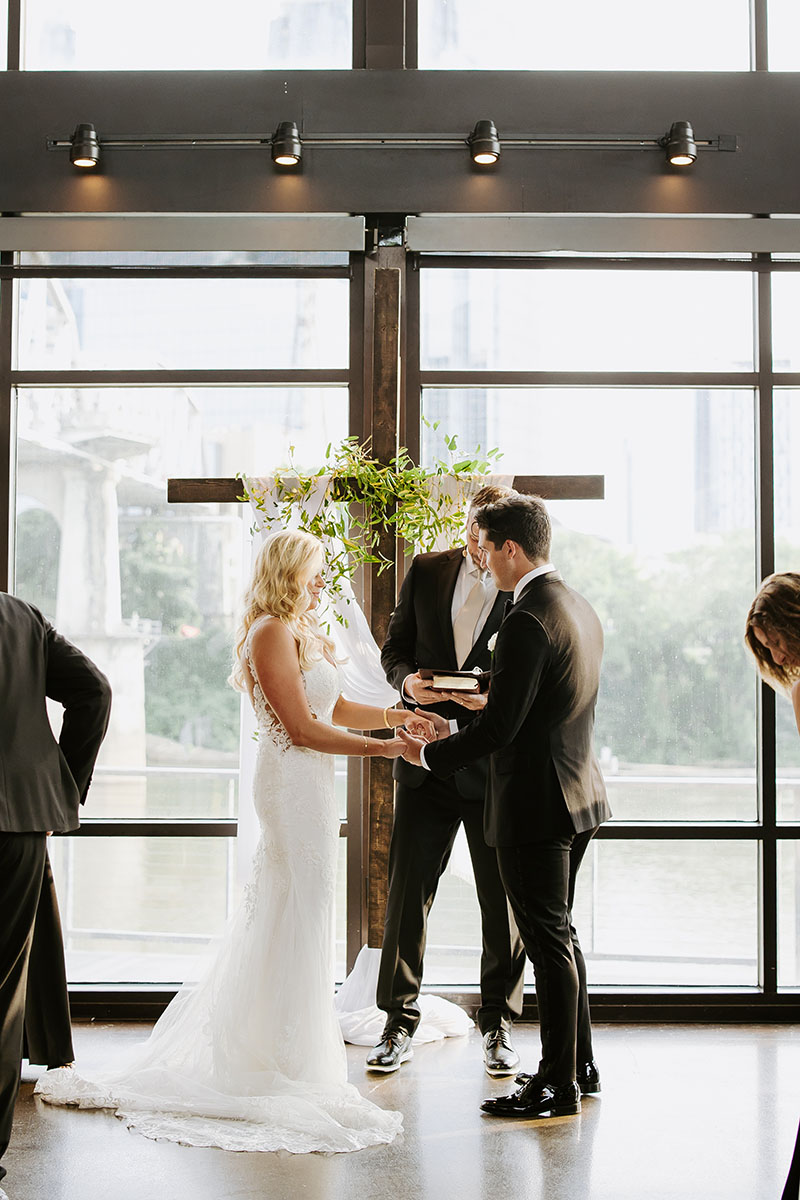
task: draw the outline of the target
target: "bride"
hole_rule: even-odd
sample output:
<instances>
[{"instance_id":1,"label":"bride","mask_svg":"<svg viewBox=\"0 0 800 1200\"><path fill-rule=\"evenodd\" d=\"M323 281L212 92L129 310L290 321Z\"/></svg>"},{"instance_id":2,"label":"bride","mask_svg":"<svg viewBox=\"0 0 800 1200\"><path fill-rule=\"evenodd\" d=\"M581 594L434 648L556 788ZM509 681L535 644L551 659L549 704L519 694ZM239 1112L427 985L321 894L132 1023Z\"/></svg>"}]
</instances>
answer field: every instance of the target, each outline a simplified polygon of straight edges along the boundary
<instances>
[{"instance_id":1,"label":"bride","mask_svg":"<svg viewBox=\"0 0 800 1200\"><path fill-rule=\"evenodd\" d=\"M215 960L196 987L184 986L155 1025L149 1040L94 1080L85 1080L71 1067L44 1073L34 1090L48 1103L112 1109L131 1127L150 1138L233 1150L348 1151L391 1141L401 1129L401 1114L376 1107L347 1082L345 1051L333 1005L333 911L339 823L334 796L334 755L397 757L404 748L400 738L375 739L349 730L395 727L407 721L425 735L427 722L401 709L379 709L342 698L332 643L320 626L315 611L322 586L323 545L307 532L286 530L268 535L260 549L246 596L231 683L250 695L259 727L253 798L261 828L250 880Z\"/></svg>"}]
</instances>

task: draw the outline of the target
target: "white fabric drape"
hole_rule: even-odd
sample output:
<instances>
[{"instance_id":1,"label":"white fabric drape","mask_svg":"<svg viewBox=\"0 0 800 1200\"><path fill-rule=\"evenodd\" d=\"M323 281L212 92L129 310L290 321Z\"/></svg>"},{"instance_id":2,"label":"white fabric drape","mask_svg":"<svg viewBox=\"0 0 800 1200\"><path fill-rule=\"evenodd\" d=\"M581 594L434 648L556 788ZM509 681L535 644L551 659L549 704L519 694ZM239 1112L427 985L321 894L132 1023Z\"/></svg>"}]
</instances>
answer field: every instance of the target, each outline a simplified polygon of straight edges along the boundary
<instances>
[{"instance_id":1,"label":"white fabric drape","mask_svg":"<svg viewBox=\"0 0 800 1200\"><path fill-rule=\"evenodd\" d=\"M355 702L383 707L397 703L400 695L386 681L380 662L380 650L373 638L365 616L347 579L343 581L342 595L332 602L324 594L319 618L329 626L338 658L347 660L340 665L343 682L342 695ZM336 1007L345 1041L370 1046L379 1040L386 1016L375 1005L375 998L380 950L363 946L352 971L336 995ZM282 500L292 489L292 478L284 475L278 485L274 477L249 477L245 481L257 530L264 537L273 519L282 515L284 526L299 528L302 512L312 517L318 513L330 492L332 476L318 476L310 493L295 500L287 520ZM247 698L243 696L241 713L238 859L240 874L244 877L259 837L258 824L251 799L255 758L255 717ZM420 996L422 1017L414 1038L418 1043L467 1034L473 1023L460 1007L435 996ZM451 476L436 476L431 479L431 504L452 513L463 511L470 497L487 484L511 486L514 477L495 475L462 480ZM448 868L451 873L470 882L475 881L463 826L457 836ZM450 548L447 535L442 533L434 549L441 550ZM254 560L260 538L253 538L252 556ZM345 624L336 619L337 613L344 618Z\"/></svg>"}]
</instances>

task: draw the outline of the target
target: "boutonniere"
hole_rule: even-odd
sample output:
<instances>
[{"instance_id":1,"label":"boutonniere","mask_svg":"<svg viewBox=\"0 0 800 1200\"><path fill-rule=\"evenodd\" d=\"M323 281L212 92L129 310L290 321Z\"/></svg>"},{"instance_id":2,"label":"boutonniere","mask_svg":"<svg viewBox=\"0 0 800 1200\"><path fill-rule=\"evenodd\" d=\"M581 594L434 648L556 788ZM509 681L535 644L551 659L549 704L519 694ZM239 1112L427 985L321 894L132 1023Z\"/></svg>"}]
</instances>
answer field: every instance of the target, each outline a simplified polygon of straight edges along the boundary
<instances>
[{"instance_id":1,"label":"boutonniere","mask_svg":"<svg viewBox=\"0 0 800 1200\"><path fill-rule=\"evenodd\" d=\"M497 631L489 639L487 645L490 654L494 652L495 647L497 639Z\"/></svg>"}]
</instances>

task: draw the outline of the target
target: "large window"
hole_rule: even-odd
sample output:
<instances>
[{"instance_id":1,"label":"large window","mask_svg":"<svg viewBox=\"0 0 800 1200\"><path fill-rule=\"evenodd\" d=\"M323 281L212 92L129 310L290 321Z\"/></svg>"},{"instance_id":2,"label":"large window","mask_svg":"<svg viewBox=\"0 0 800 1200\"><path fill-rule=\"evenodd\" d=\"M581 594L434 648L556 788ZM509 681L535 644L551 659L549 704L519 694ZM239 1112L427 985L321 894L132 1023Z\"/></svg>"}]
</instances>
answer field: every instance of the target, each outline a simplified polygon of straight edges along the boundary
<instances>
[{"instance_id":1,"label":"large window","mask_svg":"<svg viewBox=\"0 0 800 1200\"><path fill-rule=\"evenodd\" d=\"M767 816L757 774L757 676L743 643L744 618L757 582L758 488L755 431L773 396L760 382L754 359L756 277L747 265L660 261L629 265L533 259L504 266L501 260L463 260L464 267L421 259L420 303L421 459L426 464L443 455L445 434L465 446L499 447L504 453L495 470L513 475L604 475L604 500L552 500L554 562L595 607L605 628L606 647L595 742L616 818L593 845L579 882L576 913L595 986L754 987L758 984L763 913L760 816ZM792 450L799 407L791 390L774 395L774 468L778 566L800 568ZM797 984L795 928L800 902L793 840L779 852L779 894L767 901L780 922L780 983ZM778 700L778 816L796 822L800 779L800 747L789 704ZM794 371L796 274L789 270L775 277L772 295L775 369ZM451 981L453 956L477 978L479 943L447 937L447 919L441 914L433 920L425 968ZM446 890L456 930L467 886L455 878Z\"/></svg>"},{"instance_id":2,"label":"large window","mask_svg":"<svg viewBox=\"0 0 800 1200\"><path fill-rule=\"evenodd\" d=\"M158 276L159 267L130 261L124 278L108 277L109 267L74 277L63 264L47 276L22 276L18 286L16 421L16 593L36 605L108 673L114 693L111 725L102 749L80 838L54 839L52 853L62 895L69 975L72 982L180 981L193 973L204 943L221 929L237 894L235 820L250 798L238 796L241 698L227 685L234 631L250 558L251 516L245 504L168 504L167 478L264 474L290 460L309 470L324 460L326 446L349 432L349 287L344 264L310 277L255 276L243 265L240 277L208 275ZM338 928L339 972L344 974L346 871L342 871ZM337 763L340 815L346 817L346 762ZM124 836L134 820L137 836Z\"/></svg>"},{"instance_id":3,"label":"large window","mask_svg":"<svg viewBox=\"0 0 800 1200\"><path fill-rule=\"evenodd\" d=\"M440 69L722 71L747 70L749 65L749 5L747 0L677 0L667 9L656 4L644 4L639 0L609 0L601 5L591 0L575 0L566 4L532 3L528 0L500 0L488 9L483 0L419 0L419 66Z\"/></svg>"},{"instance_id":4,"label":"large window","mask_svg":"<svg viewBox=\"0 0 800 1200\"><path fill-rule=\"evenodd\" d=\"M134 15L97 0L72 0L66 5L56 0L23 0L25 27L23 67L33 70L84 70L275 69L348 68L351 64L352 0L229 0L223 11L209 0L170 0L166 4L153 0L139 0Z\"/></svg>"}]
</instances>

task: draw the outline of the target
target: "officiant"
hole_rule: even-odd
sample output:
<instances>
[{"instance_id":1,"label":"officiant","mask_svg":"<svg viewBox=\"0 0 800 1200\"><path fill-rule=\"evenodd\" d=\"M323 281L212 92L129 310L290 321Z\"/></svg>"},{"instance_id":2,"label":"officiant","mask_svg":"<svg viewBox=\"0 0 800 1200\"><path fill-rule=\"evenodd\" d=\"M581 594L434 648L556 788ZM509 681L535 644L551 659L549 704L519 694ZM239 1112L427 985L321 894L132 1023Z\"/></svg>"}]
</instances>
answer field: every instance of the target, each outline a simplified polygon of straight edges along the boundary
<instances>
[{"instance_id":1,"label":"officiant","mask_svg":"<svg viewBox=\"0 0 800 1200\"><path fill-rule=\"evenodd\" d=\"M525 953L500 880L495 850L487 846L483 834L483 804L487 780L487 761L479 761L447 780L439 780L423 769L397 759L393 771L396 782L393 831L390 844L388 895L377 990L377 1005L387 1015L381 1040L366 1058L368 1071L393 1072L412 1057L412 1040L420 1019L418 997L422 980L427 921L441 875L446 869L458 829L463 823L473 868L482 925L481 1003L476 1017L482 1034L485 1069L492 1076L514 1075L519 1062L510 1037L512 1022L521 1015ZM420 668L488 670L490 659L489 641L499 628L508 594L498 592L481 563L473 515L482 506L514 492L510 488L487 485L472 498L467 518L466 544L441 552L420 554L412 560L389 624L381 660L388 682L400 692L406 706L431 708L462 726L474 718L475 712L443 700L420 676Z\"/></svg>"}]
</instances>

